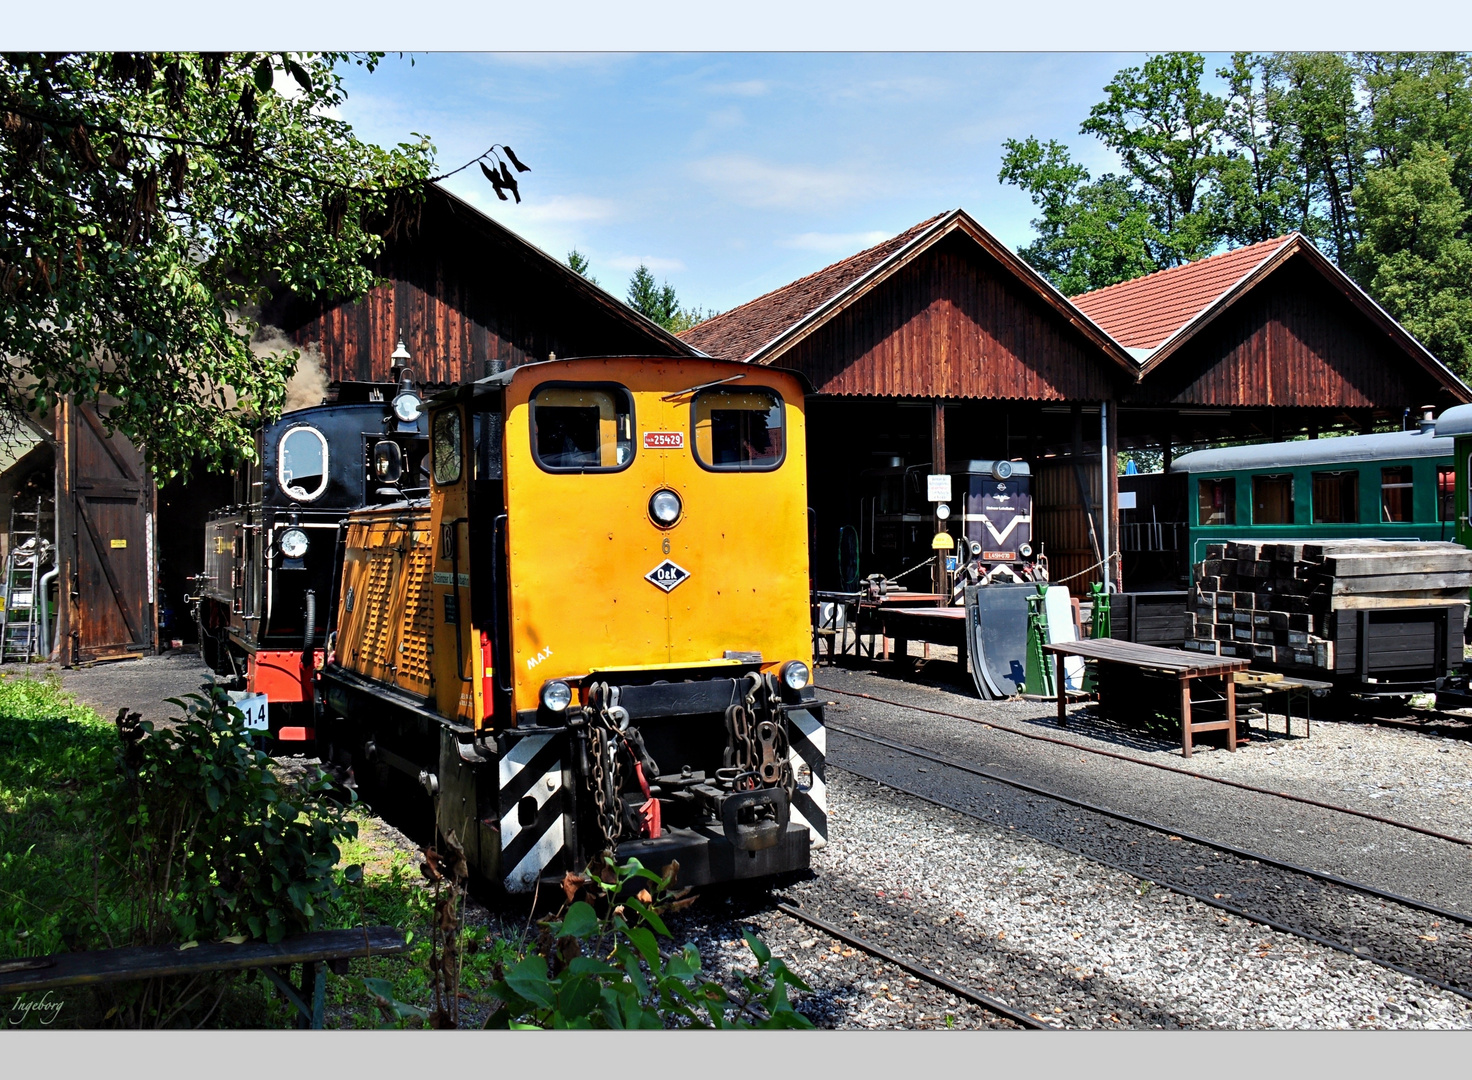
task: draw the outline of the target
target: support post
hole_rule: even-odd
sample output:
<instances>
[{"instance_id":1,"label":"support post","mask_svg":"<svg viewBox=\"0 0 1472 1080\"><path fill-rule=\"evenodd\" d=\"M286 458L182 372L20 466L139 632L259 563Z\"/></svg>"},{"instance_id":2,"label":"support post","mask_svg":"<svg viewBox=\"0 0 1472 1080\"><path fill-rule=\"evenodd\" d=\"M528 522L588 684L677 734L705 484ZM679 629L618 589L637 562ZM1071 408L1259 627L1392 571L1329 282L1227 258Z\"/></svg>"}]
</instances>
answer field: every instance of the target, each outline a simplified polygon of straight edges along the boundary
<instances>
[{"instance_id":1,"label":"support post","mask_svg":"<svg viewBox=\"0 0 1472 1080\"><path fill-rule=\"evenodd\" d=\"M941 399L934 399L931 412L932 472L938 474L946 471L946 442L945 405ZM933 550L935 561L932 567L932 591L944 597L949 591L944 551Z\"/></svg>"},{"instance_id":2,"label":"support post","mask_svg":"<svg viewBox=\"0 0 1472 1080\"><path fill-rule=\"evenodd\" d=\"M58 401L55 415L54 434L55 456L54 491L56 561L59 570L57 581L57 612L52 638L52 657L64 667L69 668L73 665L73 599L76 587L76 522L72 475L72 460L74 453L74 441L72 437L72 399L67 395Z\"/></svg>"},{"instance_id":3,"label":"support post","mask_svg":"<svg viewBox=\"0 0 1472 1080\"><path fill-rule=\"evenodd\" d=\"M1057 706L1058 718L1060 725L1067 724L1065 672L1065 656L1061 651L1055 654L1056 660L1056 672Z\"/></svg>"},{"instance_id":4,"label":"support post","mask_svg":"<svg viewBox=\"0 0 1472 1080\"><path fill-rule=\"evenodd\" d=\"M1183 757L1188 758L1192 757L1192 726L1190 684L1190 676L1182 675L1180 679L1181 713L1181 722Z\"/></svg>"},{"instance_id":5,"label":"support post","mask_svg":"<svg viewBox=\"0 0 1472 1080\"><path fill-rule=\"evenodd\" d=\"M1237 740L1236 709L1236 683L1234 673L1228 672L1223 677L1225 682L1226 714L1228 722L1227 732L1228 748L1230 752L1235 752Z\"/></svg>"}]
</instances>

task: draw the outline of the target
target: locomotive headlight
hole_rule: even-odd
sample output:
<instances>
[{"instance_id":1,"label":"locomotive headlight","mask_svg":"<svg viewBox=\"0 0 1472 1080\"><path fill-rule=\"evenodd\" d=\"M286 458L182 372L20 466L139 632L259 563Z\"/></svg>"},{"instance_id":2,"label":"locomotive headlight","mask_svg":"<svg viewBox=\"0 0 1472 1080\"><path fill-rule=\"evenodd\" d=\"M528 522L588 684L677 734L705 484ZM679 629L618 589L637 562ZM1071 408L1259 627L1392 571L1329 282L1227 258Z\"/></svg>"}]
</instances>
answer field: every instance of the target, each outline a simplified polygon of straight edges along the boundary
<instances>
[{"instance_id":1,"label":"locomotive headlight","mask_svg":"<svg viewBox=\"0 0 1472 1080\"><path fill-rule=\"evenodd\" d=\"M400 422L409 423L416 421L420 415L421 407L421 399L411 391L404 391L395 396L391 403L392 412Z\"/></svg>"},{"instance_id":2,"label":"locomotive headlight","mask_svg":"<svg viewBox=\"0 0 1472 1080\"><path fill-rule=\"evenodd\" d=\"M1023 559L1031 558L1033 554L1032 546L1028 543L1024 543L1020 545L1018 550L1020 555Z\"/></svg>"},{"instance_id":3,"label":"locomotive headlight","mask_svg":"<svg viewBox=\"0 0 1472 1080\"><path fill-rule=\"evenodd\" d=\"M969 549L972 556L977 556L981 554L982 550L982 544L978 541L973 540L969 542Z\"/></svg>"},{"instance_id":4,"label":"locomotive headlight","mask_svg":"<svg viewBox=\"0 0 1472 1080\"><path fill-rule=\"evenodd\" d=\"M552 680L545 683L541 690L541 704L550 711L559 713L567 709L571 701L571 690L568 684L561 680Z\"/></svg>"},{"instance_id":5,"label":"locomotive headlight","mask_svg":"<svg viewBox=\"0 0 1472 1080\"><path fill-rule=\"evenodd\" d=\"M296 528L290 528L281 533L279 540L279 546L282 554L289 558L301 558L309 548L309 539L303 530Z\"/></svg>"},{"instance_id":6,"label":"locomotive headlight","mask_svg":"<svg viewBox=\"0 0 1472 1080\"><path fill-rule=\"evenodd\" d=\"M664 527L672 526L680 517L682 510L682 504L680 498L674 491L664 489L656 492L651 498L649 505L649 513L656 523Z\"/></svg>"},{"instance_id":7,"label":"locomotive headlight","mask_svg":"<svg viewBox=\"0 0 1472 1080\"><path fill-rule=\"evenodd\" d=\"M799 690L807 686L810 679L810 672L807 664L801 661L791 661L783 665L780 673L782 682L790 689Z\"/></svg>"}]
</instances>

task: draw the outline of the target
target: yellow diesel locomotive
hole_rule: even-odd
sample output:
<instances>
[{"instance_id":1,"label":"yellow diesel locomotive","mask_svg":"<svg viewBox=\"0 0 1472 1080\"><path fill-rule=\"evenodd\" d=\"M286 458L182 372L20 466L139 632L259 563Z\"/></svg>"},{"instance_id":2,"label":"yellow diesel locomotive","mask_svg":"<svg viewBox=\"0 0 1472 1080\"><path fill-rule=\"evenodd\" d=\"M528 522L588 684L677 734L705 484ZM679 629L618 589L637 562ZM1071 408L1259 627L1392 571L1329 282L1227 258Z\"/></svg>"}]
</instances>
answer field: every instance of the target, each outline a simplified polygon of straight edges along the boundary
<instances>
[{"instance_id":1,"label":"yellow diesel locomotive","mask_svg":"<svg viewBox=\"0 0 1472 1080\"><path fill-rule=\"evenodd\" d=\"M438 831L461 841L476 874L510 893L528 893L607 851L658 868L678 859L681 885L764 877L805 868L826 836L823 718L811 687L804 400L798 376L779 370L711 360L611 357L527 364L447 392L429 403L430 479L429 496L364 508L348 516L340 532L335 625L319 687L321 721L333 754L367 789L405 773L434 799ZM375 471L387 479L396 473L395 447L380 444Z\"/></svg>"}]
</instances>

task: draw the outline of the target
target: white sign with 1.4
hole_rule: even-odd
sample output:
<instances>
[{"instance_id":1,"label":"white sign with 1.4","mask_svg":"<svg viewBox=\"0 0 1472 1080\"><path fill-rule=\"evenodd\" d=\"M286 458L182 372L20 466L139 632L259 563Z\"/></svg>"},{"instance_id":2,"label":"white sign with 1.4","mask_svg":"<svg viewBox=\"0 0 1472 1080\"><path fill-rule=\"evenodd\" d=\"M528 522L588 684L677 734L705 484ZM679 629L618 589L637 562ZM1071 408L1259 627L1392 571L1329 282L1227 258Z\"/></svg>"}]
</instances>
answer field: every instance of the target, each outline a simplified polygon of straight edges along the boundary
<instances>
[{"instance_id":1,"label":"white sign with 1.4","mask_svg":"<svg viewBox=\"0 0 1472 1080\"><path fill-rule=\"evenodd\" d=\"M234 702L244 715L245 725L248 729L264 731L269 730L268 715L268 697L263 694L250 694L242 697Z\"/></svg>"}]
</instances>

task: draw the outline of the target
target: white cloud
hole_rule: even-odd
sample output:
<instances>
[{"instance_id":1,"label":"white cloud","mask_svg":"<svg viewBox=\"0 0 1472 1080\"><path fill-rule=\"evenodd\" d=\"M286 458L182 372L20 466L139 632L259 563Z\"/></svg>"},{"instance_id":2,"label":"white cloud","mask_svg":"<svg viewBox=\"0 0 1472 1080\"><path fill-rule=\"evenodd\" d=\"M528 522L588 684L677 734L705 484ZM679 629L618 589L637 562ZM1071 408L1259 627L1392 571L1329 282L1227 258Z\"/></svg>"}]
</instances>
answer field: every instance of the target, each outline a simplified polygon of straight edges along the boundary
<instances>
[{"instance_id":1,"label":"white cloud","mask_svg":"<svg viewBox=\"0 0 1472 1080\"><path fill-rule=\"evenodd\" d=\"M686 269L686 265L681 259L649 256L617 256L603 261L618 270L633 271L641 264L645 266L652 272L669 272L682 271Z\"/></svg>"},{"instance_id":2,"label":"white cloud","mask_svg":"<svg viewBox=\"0 0 1472 1080\"><path fill-rule=\"evenodd\" d=\"M736 82L711 85L708 90L713 93L744 97L758 97L766 95L771 89L771 83L765 80L754 79Z\"/></svg>"},{"instance_id":3,"label":"white cloud","mask_svg":"<svg viewBox=\"0 0 1472 1080\"><path fill-rule=\"evenodd\" d=\"M557 195L544 198L530 199L519 207L518 216L530 221L551 223L608 221L616 216L617 205L612 200L587 196L574 195L566 196Z\"/></svg>"},{"instance_id":4,"label":"white cloud","mask_svg":"<svg viewBox=\"0 0 1472 1080\"><path fill-rule=\"evenodd\" d=\"M860 194L874 195L873 170L857 171L770 163L746 156L733 154L709 157L691 163L689 169L692 175L731 201L751 207L816 208L851 199Z\"/></svg>"},{"instance_id":5,"label":"white cloud","mask_svg":"<svg viewBox=\"0 0 1472 1080\"><path fill-rule=\"evenodd\" d=\"M871 247L890 237L892 233L877 231L843 233L829 233L809 232L798 234L779 241L777 246L826 253L851 253Z\"/></svg>"}]
</instances>

